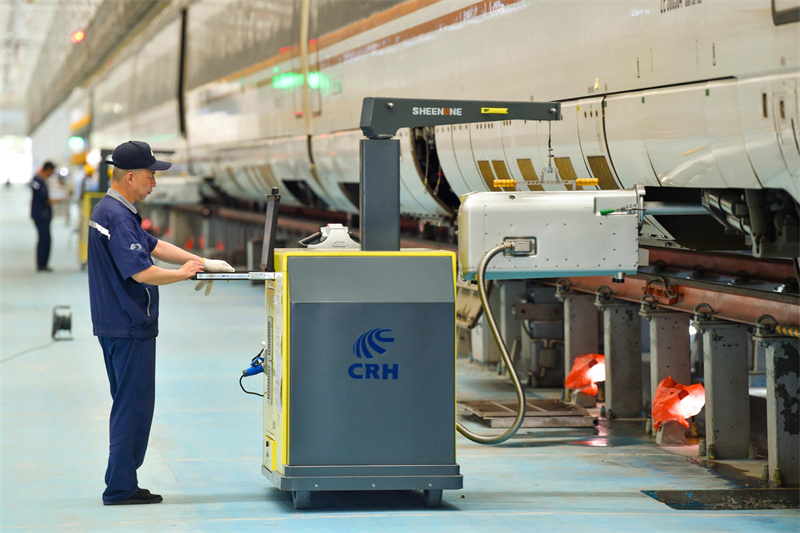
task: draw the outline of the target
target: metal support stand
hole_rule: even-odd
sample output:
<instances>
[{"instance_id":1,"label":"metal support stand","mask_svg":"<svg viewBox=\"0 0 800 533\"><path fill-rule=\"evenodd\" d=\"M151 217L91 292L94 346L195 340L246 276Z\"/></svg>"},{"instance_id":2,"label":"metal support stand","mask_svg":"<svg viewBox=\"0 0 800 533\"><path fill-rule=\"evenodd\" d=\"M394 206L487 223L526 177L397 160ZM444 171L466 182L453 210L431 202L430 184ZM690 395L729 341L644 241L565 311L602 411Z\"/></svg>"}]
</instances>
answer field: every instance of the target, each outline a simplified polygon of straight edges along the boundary
<instances>
[{"instance_id":1,"label":"metal support stand","mask_svg":"<svg viewBox=\"0 0 800 533\"><path fill-rule=\"evenodd\" d=\"M769 477L771 486L800 486L800 339L777 334L772 329L760 327L754 338L766 349L767 383L767 428Z\"/></svg>"},{"instance_id":2,"label":"metal support stand","mask_svg":"<svg viewBox=\"0 0 800 533\"><path fill-rule=\"evenodd\" d=\"M363 251L398 251L400 247L400 140L387 138L369 138L360 140L360 215L361 243Z\"/></svg>"},{"instance_id":3,"label":"metal support stand","mask_svg":"<svg viewBox=\"0 0 800 533\"><path fill-rule=\"evenodd\" d=\"M717 459L747 458L750 441L749 398L747 348L749 326L711 318L714 310L702 303L695 311L694 325L703 338L704 366L704 384L706 392L706 437L710 458ZM699 312L700 306L709 308L710 312Z\"/></svg>"},{"instance_id":4,"label":"metal support stand","mask_svg":"<svg viewBox=\"0 0 800 533\"><path fill-rule=\"evenodd\" d=\"M514 306L518 301L519 295L525 291L524 281L504 281L495 284L495 288L499 298L499 313L495 314L500 332L506 344L509 349L527 340L522 334L519 320L515 318L513 311ZM511 356L521 381L525 382L528 378L528 362L519 356L519 349L516 353L512 351ZM489 344L489 349L496 352L496 360L500 362L500 354L487 323L485 328L486 338Z\"/></svg>"},{"instance_id":5,"label":"metal support stand","mask_svg":"<svg viewBox=\"0 0 800 533\"><path fill-rule=\"evenodd\" d=\"M517 365L517 369L523 380L528 380L531 387L562 387L566 376L562 369L564 336L563 313L563 305L556 300L554 287L533 284L522 287L525 292L525 302L520 302L516 307L515 317L518 322L518 331L522 331L520 361ZM592 308L596 319L596 310ZM519 299L520 291L516 295Z\"/></svg>"},{"instance_id":6,"label":"metal support stand","mask_svg":"<svg viewBox=\"0 0 800 533\"><path fill-rule=\"evenodd\" d=\"M598 289L595 304L603 313L606 372L605 392L607 411L612 416L618 418L640 418L642 410L642 366L641 343L641 320L638 314L638 306L626 302L612 301L610 288L604 286Z\"/></svg>"},{"instance_id":7,"label":"metal support stand","mask_svg":"<svg viewBox=\"0 0 800 533\"><path fill-rule=\"evenodd\" d=\"M655 392L660 382L670 375L678 383L686 385L691 384L691 377L689 335L689 322L686 314L667 310L659 310L652 300L643 300L639 313L650 325L650 404L655 396Z\"/></svg>"},{"instance_id":8,"label":"metal support stand","mask_svg":"<svg viewBox=\"0 0 800 533\"><path fill-rule=\"evenodd\" d=\"M564 303L564 365L565 375L569 373L577 357L586 354L599 352L599 322L593 296L571 291L569 280L560 280L557 286L556 297Z\"/></svg>"}]
</instances>

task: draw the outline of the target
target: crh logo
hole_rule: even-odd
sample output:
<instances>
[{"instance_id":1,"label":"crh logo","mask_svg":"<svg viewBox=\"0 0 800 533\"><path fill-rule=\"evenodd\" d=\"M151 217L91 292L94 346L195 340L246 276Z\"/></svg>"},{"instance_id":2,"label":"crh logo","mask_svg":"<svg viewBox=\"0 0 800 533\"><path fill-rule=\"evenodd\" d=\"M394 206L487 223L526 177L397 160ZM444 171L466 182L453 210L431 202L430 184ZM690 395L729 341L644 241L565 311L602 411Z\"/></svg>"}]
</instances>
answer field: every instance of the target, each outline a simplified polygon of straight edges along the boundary
<instances>
[{"instance_id":1,"label":"crh logo","mask_svg":"<svg viewBox=\"0 0 800 533\"><path fill-rule=\"evenodd\" d=\"M353 352L357 357L370 359L374 357L373 353L381 356L387 350L378 343L394 343L394 337L385 337L381 335L385 333L391 334L391 330L378 328L369 331L360 336L353 346Z\"/></svg>"},{"instance_id":2,"label":"crh logo","mask_svg":"<svg viewBox=\"0 0 800 533\"><path fill-rule=\"evenodd\" d=\"M368 331L360 336L355 342L352 349L354 355L360 358L371 359L377 355L383 355L387 350L383 345L391 343L395 340L390 329L377 328ZM399 364L371 364L353 363L348 369L349 376L354 379L388 379L397 380L399 376Z\"/></svg>"}]
</instances>

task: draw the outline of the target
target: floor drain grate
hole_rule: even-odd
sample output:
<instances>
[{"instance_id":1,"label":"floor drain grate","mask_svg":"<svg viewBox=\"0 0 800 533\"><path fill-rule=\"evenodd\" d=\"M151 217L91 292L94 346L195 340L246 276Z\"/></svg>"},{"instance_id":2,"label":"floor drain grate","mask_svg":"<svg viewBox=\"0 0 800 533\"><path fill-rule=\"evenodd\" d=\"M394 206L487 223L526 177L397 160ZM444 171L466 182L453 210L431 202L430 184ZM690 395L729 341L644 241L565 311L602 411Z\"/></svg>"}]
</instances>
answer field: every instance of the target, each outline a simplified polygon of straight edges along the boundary
<instances>
[{"instance_id":1,"label":"floor drain grate","mask_svg":"<svg viewBox=\"0 0 800 533\"><path fill-rule=\"evenodd\" d=\"M759 488L757 489L725 489L684 491L674 490L646 490L641 492L675 509L682 510L748 510L771 509L800 509L800 490L792 488L782 489Z\"/></svg>"}]
</instances>

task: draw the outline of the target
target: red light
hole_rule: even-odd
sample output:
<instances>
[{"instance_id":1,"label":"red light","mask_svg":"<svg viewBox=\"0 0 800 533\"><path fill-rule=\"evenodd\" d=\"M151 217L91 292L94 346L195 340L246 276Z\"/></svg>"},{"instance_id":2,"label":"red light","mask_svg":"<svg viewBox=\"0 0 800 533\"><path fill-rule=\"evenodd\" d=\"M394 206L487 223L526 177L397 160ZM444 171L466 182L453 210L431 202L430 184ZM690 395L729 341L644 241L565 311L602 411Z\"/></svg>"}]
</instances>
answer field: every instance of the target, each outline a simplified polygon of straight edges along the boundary
<instances>
[{"instance_id":1,"label":"red light","mask_svg":"<svg viewBox=\"0 0 800 533\"><path fill-rule=\"evenodd\" d=\"M78 30L74 32L70 35L70 40L74 45L83 41L85 37L85 32L82 30Z\"/></svg>"},{"instance_id":2,"label":"red light","mask_svg":"<svg viewBox=\"0 0 800 533\"><path fill-rule=\"evenodd\" d=\"M309 42L310 45L316 44L317 40L315 37L313 40L312 38Z\"/></svg>"},{"instance_id":3,"label":"red light","mask_svg":"<svg viewBox=\"0 0 800 533\"><path fill-rule=\"evenodd\" d=\"M286 46L279 49L279 53L285 53L290 51L291 49L291 47L290 46Z\"/></svg>"}]
</instances>

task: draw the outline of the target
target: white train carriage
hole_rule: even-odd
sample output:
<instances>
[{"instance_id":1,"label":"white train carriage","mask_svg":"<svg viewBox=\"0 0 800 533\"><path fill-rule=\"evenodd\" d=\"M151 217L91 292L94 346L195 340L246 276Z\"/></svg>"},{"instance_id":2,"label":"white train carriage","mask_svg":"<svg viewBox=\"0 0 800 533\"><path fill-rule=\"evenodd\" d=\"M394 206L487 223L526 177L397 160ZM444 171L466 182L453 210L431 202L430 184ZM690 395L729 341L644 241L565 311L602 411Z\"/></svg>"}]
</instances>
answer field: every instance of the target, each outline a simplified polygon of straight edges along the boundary
<instances>
[{"instance_id":1,"label":"white train carriage","mask_svg":"<svg viewBox=\"0 0 800 533\"><path fill-rule=\"evenodd\" d=\"M401 131L401 211L419 217L452 217L459 196L471 191L499 190L494 181L513 179L517 190L564 190L563 180L594 178L601 189L625 188L643 182L653 197L718 200L722 191L767 190L775 212L791 212L796 222L800 188L800 120L797 88L800 77L800 4L797 0L576 2L520 0L394 0L363 2L335 0L201 0L168 8L93 77L91 147L109 147L134 137L148 141L156 149L174 152L175 173L211 177L228 196L259 200L273 186L280 187L287 203L316 205L349 212L358 210L358 120L364 96L562 101L563 120L557 123L498 122ZM716 203L715 213L725 225L745 227L745 235L727 235L722 224L698 224L691 218L649 217L642 233L646 243L680 244L692 248L743 248L758 232ZM768 253L796 257L798 247L776 227L771 237L786 240ZM551 145L559 179L543 179Z\"/></svg>"}]
</instances>

